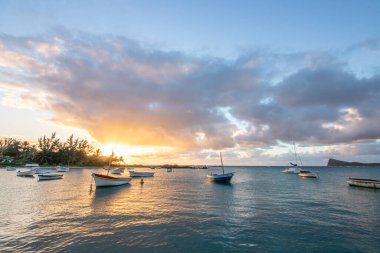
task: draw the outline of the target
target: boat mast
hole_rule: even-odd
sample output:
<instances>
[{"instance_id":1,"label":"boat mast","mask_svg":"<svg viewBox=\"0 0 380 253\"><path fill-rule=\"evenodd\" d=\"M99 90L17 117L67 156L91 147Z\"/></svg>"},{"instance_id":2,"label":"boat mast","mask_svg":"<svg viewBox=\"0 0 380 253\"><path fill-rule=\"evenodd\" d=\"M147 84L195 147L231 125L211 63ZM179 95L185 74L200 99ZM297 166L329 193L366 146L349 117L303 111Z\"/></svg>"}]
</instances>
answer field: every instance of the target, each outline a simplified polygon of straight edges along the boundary
<instances>
[{"instance_id":1,"label":"boat mast","mask_svg":"<svg viewBox=\"0 0 380 253\"><path fill-rule=\"evenodd\" d=\"M222 166L223 174L225 174L224 171L224 165L223 164L221 152L220 153L221 164Z\"/></svg>"},{"instance_id":2,"label":"boat mast","mask_svg":"<svg viewBox=\"0 0 380 253\"><path fill-rule=\"evenodd\" d=\"M298 167L298 162L296 150L295 142L293 142L294 151L295 161L295 162L297 165Z\"/></svg>"}]
</instances>

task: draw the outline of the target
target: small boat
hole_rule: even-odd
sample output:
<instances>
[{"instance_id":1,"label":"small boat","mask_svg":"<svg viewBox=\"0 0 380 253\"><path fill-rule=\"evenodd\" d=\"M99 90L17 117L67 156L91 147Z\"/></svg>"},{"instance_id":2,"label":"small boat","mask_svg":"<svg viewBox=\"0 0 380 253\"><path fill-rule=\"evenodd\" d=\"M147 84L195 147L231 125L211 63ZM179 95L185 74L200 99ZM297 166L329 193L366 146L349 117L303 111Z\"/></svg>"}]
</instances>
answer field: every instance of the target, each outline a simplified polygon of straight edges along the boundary
<instances>
[{"instance_id":1,"label":"small boat","mask_svg":"<svg viewBox=\"0 0 380 253\"><path fill-rule=\"evenodd\" d=\"M224 166L223 164L221 152L220 151L220 156L222 168L222 174L212 173L207 175L208 180L212 182L221 183L229 183L234 175L234 172L226 173L224 171Z\"/></svg>"},{"instance_id":2,"label":"small boat","mask_svg":"<svg viewBox=\"0 0 380 253\"><path fill-rule=\"evenodd\" d=\"M39 164L35 163L31 164L25 164L24 168L25 167L28 168L32 168L39 167Z\"/></svg>"},{"instance_id":3,"label":"small boat","mask_svg":"<svg viewBox=\"0 0 380 253\"><path fill-rule=\"evenodd\" d=\"M10 171L14 171L17 169L14 167L9 166L5 168L7 169L5 170Z\"/></svg>"},{"instance_id":4,"label":"small boat","mask_svg":"<svg viewBox=\"0 0 380 253\"><path fill-rule=\"evenodd\" d=\"M56 169L57 172L69 172L70 170L70 168L68 167L61 166L57 166Z\"/></svg>"},{"instance_id":5,"label":"small boat","mask_svg":"<svg viewBox=\"0 0 380 253\"><path fill-rule=\"evenodd\" d=\"M167 172L172 172L174 170L171 168L167 168Z\"/></svg>"},{"instance_id":6,"label":"small boat","mask_svg":"<svg viewBox=\"0 0 380 253\"><path fill-rule=\"evenodd\" d=\"M302 170L298 173L298 176L305 178L318 178L317 174L310 171Z\"/></svg>"},{"instance_id":7,"label":"small boat","mask_svg":"<svg viewBox=\"0 0 380 253\"><path fill-rule=\"evenodd\" d=\"M119 174L119 175L123 173L125 169L126 168L114 168L116 169L112 169L111 172L113 174Z\"/></svg>"},{"instance_id":8,"label":"small boat","mask_svg":"<svg viewBox=\"0 0 380 253\"><path fill-rule=\"evenodd\" d=\"M290 167L283 170L282 169L282 173L291 174L296 174L300 173L301 169L297 166L297 168L295 165L294 167Z\"/></svg>"},{"instance_id":9,"label":"small boat","mask_svg":"<svg viewBox=\"0 0 380 253\"><path fill-rule=\"evenodd\" d=\"M61 179L63 178L63 174L56 174L50 173L52 174L39 174L38 176L38 180L50 180Z\"/></svg>"},{"instance_id":10,"label":"small boat","mask_svg":"<svg viewBox=\"0 0 380 253\"><path fill-rule=\"evenodd\" d=\"M291 174L299 174L301 170L301 169L298 165L298 163L299 161L302 166L302 162L300 158L297 153L296 147L294 141L293 143L294 153L295 163L290 162L291 167L285 169L281 171L282 173Z\"/></svg>"},{"instance_id":11,"label":"small boat","mask_svg":"<svg viewBox=\"0 0 380 253\"><path fill-rule=\"evenodd\" d=\"M45 169L40 168L36 168L34 169L30 169L36 173L34 174L48 174L52 171Z\"/></svg>"},{"instance_id":12,"label":"small boat","mask_svg":"<svg viewBox=\"0 0 380 253\"><path fill-rule=\"evenodd\" d=\"M20 171L21 170L17 171L16 175L20 177L34 177L35 172L34 170Z\"/></svg>"},{"instance_id":13,"label":"small boat","mask_svg":"<svg viewBox=\"0 0 380 253\"><path fill-rule=\"evenodd\" d=\"M128 184L131 180L131 178L129 177L118 177L112 176L96 173L92 173L92 176L95 182L96 187L102 187L117 186L125 184Z\"/></svg>"},{"instance_id":14,"label":"small boat","mask_svg":"<svg viewBox=\"0 0 380 253\"><path fill-rule=\"evenodd\" d=\"M129 171L130 176L133 177L153 177L155 173L156 172L141 172L133 171Z\"/></svg>"},{"instance_id":15,"label":"small boat","mask_svg":"<svg viewBox=\"0 0 380 253\"><path fill-rule=\"evenodd\" d=\"M351 186L364 187L369 188L380 189L380 180L367 179L349 178L350 179L346 182Z\"/></svg>"}]
</instances>

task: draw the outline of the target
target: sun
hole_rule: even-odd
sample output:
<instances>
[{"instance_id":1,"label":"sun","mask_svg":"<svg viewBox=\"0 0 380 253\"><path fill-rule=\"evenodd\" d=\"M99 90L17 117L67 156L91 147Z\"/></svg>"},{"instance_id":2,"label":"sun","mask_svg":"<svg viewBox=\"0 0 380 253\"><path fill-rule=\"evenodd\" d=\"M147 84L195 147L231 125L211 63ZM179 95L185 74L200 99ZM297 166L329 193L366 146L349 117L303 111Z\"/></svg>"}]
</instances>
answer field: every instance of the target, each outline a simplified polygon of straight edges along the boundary
<instances>
[{"instance_id":1,"label":"sun","mask_svg":"<svg viewBox=\"0 0 380 253\"><path fill-rule=\"evenodd\" d=\"M131 148L126 145L122 144L104 144L106 145L102 145L100 148L101 151L104 156L110 156L114 151L114 155L118 157L123 156L121 157L126 157L132 154L131 149Z\"/></svg>"}]
</instances>

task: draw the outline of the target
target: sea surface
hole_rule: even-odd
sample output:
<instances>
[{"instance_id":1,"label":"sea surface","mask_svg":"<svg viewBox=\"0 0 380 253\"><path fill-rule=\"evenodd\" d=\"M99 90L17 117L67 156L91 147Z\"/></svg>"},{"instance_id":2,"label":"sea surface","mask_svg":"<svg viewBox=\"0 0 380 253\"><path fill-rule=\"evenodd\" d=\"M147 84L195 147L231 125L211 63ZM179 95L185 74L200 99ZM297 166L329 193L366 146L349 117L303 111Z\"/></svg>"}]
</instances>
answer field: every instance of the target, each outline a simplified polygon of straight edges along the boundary
<instances>
[{"instance_id":1,"label":"sea surface","mask_svg":"<svg viewBox=\"0 0 380 253\"><path fill-rule=\"evenodd\" d=\"M64 179L38 182L36 178L18 178L15 171L0 170L0 252L205 252L380 252L380 190L350 187L346 184L349 177L380 179L380 168L362 167L343 167L337 168L317 167L311 168L318 173L320 179L303 179L295 175L281 173L282 167L226 167L226 171L237 172L230 185L209 183L206 178L206 174L219 169L199 170L176 169L170 174L163 169L157 170L154 178L146 178L144 184L140 186L140 179L133 179L129 185L110 188L90 189L91 173L102 169L73 169L65 174Z\"/></svg>"}]
</instances>

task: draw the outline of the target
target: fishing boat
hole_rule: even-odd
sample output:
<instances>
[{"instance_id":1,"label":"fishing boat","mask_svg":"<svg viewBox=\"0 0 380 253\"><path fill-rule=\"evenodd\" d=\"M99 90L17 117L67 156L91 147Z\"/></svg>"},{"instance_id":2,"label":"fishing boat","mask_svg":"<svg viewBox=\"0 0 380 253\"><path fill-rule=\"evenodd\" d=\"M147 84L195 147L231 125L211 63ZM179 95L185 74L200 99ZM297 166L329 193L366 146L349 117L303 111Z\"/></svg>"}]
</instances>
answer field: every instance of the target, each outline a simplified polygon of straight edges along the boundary
<instances>
[{"instance_id":1,"label":"fishing boat","mask_svg":"<svg viewBox=\"0 0 380 253\"><path fill-rule=\"evenodd\" d=\"M5 168L7 169L5 170L10 171L14 171L17 169L14 167L9 166Z\"/></svg>"},{"instance_id":2,"label":"fishing boat","mask_svg":"<svg viewBox=\"0 0 380 253\"><path fill-rule=\"evenodd\" d=\"M346 182L351 186L353 186L369 188L380 189L380 180L367 179L349 178L350 179Z\"/></svg>"},{"instance_id":3,"label":"fishing boat","mask_svg":"<svg viewBox=\"0 0 380 253\"><path fill-rule=\"evenodd\" d=\"M114 168L116 169L112 169L111 172L113 174L119 174L119 175L123 173L125 169L126 168Z\"/></svg>"},{"instance_id":4,"label":"fishing boat","mask_svg":"<svg viewBox=\"0 0 380 253\"><path fill-rule=\"evenodd\" d=\"M38 176L38 180L50 180L61 179L63 178L63 174L56 174L50 173L52 174L39 174Z\"/></svg>"},{"instance_id":5,"label":"fishing boat","mask_svg":"<svg viewBox=\"0 0 380 253\"><path fill-rule=\"evenodd\" d=\"M56 169L57 172L69 172L70 170L70 168L68 167L61 166L57 166Z\"/></svg>"},{"instance_id":6,"label":"fishing boat","mask_svg":"<svg viewBox=\"0 0 380 253\"><path fill-rule=\"evenodd\" d=\"M25 164L25 166L23 167L30 168L34 168L39 167L39 164L35 163L31 163L33 164Z\"/></svg>"},{"instance_id":7,"label":"fishing boat","mask_svg":"<svg viewBox=\"0 0 380 253\"><path fill-rule=\"evenodd\" d=\"M298 173L298 176L305 178L318 178L317 174L310 171L302 170Z\"/></svg>"},{"instance_id":8,"label":"fishing boat","mask_svg":"<svg viewBox=\"0 0 380 253\"><path fill-rule=\"evenodd\" d=\"M234 172L226 173L224 171L224 166L223 164L221 152L220 151L220 155L222 170L223 174L212 173L207 175L208 180L212 182L223 183L229 183L234 175Z\"/></svg>"},{"instance_id":9,"label":"fishing boat","mask_svg":"<svg viewBox=\"0 0 380 253\"><path fill-rule=\"evenodd\" d=\"M92 176L95 182L96 187L104 187L117 186L127 184L131 181L132 178L128 177L119 177L106 175L98 173L92 173Z\"/></svg>"},{"instance_id":10,"label":"fishing boat","mask_svg":"<svg viewBox=\"0 0 380 253\"><path fill-rule=\"evenodd\" d=\"M35 168L30 170L34 171L34 174L48 174L52 171L45 169L39 168Z\"/></svg>"},{"instance_id":11,"label":"fishing boat","mask_svg":"<svg viewBox=\"0 0 380 253\"><path fill-rule=\"evenodd\" d=\"M283 170L282 169L282 173L291 174L296 174L300 173L301 169L298 165L298 160L302 166L302 162L297 153L295 143L293 143L294 151L294 153L295 163L290 162L291 167L287 168Z\"/></svg>"},{"instance_id":12,"label":"fishing boat","mask_svg":"<svg viewBox=\"0 0 380 253\"><path fill-rule=\"evenodd\" d=\"M34 177L35 172L34 170L20 171L21 170L17 171L16 175L20 177Z\"/></svg>"},{"instance_id":13,"label":"fishing boat","mask_svg":"<svg viewBox=\"0 0 380 253\"><path fill-rule=\"evenodd\" d=\"M155 173L156 172L141 172L133 171L129 171L130 176L133 177L153 177Z\"/></svg>"}]
</instances>

